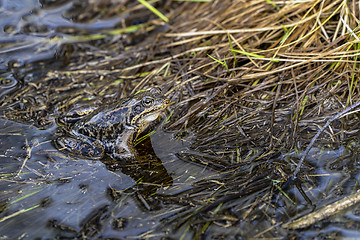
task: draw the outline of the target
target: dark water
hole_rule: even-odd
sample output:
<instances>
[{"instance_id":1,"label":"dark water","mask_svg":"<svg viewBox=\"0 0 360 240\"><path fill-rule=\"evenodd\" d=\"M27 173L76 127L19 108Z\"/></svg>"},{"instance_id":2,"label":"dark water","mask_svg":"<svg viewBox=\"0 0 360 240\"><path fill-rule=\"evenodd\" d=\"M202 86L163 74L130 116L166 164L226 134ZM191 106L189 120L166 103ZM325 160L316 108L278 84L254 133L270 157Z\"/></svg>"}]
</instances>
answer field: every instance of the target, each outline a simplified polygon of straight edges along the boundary
<instances>
[{"instance_id":1,"label":"dark water","mask_svg":"<svg viewBox=\"0 0 360 240\"><path fill-rule=\"evenodd\" d=\"M202 167L180 161L172 154L174 150L186 150L186 145L179 141L173 141L171 135L163 132L156 133L152 139L156 155L163 161L155 163L161 166L151 168L153 173L146 172L149 167L140 164L133 169L123 168L109 170L103 162L78 159L65 156L59 152L54 147L51 141L54 128L42 131L34 127L5 120L1 120L2 133L1 144L1 202L3 208L2 217L25 211L6 220L2 219L0 230L1 234L11 239L18 238L23 235L27 238L60 236L79 237L83 231L89 236L86 223L93 218L101 218L101 221L94 220L94 237L98 231L106 232L102 236L111 237L138 236L142 233L161 224L161 219L181 211L183 207L179 206L162 209L162 205L151 198L151 194L157 193L165 198L191 188L192 184L200 179L214 177L215 173ZM168 141L172 142L172 148L162 149L161 144ZM21 168L24 159L27 159L25 167ZM4 150L5 145L10 148ZM152 176L157 174L161 176Z\"/></svg>"},{"instance_id":2,"label":"dark water","mask_svg":"<svg viewBox=\"0 0 360 240\"><path fill-rule=\"evenodd\" d=\"M73 17L70 12L74 7L73 1L39 1L35 0L13 1L7 1L5 0L1 2L0 17L1 18L0 27L1 58L0 62L1 66L0 70L6 70L8 65L22 66L23 64L30 63L35 61L54 58L59 46L71 40L68 38L77 34L93 33L101 29L113 28L122 18L115 18L92 21L88 23L75 22L70 19ZM69 32L70 27L73 31Z\"/></svg>"},{"instance_id":3,"label":"dark water","mask_svg":"<svg viewBox=\"0 0 360 240\"><path fill-rule=\"evenodd\" d=\"M253 160L262 153L262 149L254 149L248 158L241 156L244 164L228 168L220 166L222 159L212 162L193 160L206 155L191 148L197 138L190 130L181 138L160 126L150 140L154 152L130 165L115 165L110 160L94 161L66 155L55 148L53 142L59 128L55 122L56 114L49 114L44 128L33 122L19 121L5 117L0 118L0 239L74 239L95 238L112 239L139 238L158 239L162 237L189 239L196 237L210 239L238 239L250 237L283 237L312 238L357 237L360 211L356 205L328 219L301 231L283 229L280 224L289 219L312 211L314 207L306 201L295 187L286 190L295 203L290 202L282 193L277 192L275 177L282 174L276 171L285 161L298 161L299 155L295 153L284 153L259 161ZM115 28L123 17L99 18L90 22L74 21L71 10L75 7L72 1L38 1L34 0L14 1L2 0L0 4L0 96L2 104L9 95L21 94L25 87L24 82L30 83L40 75L36 68L48 64L54 72L64 65L57 62L57 55L61 54L61 47L72 37L70 29L90 34L100 30ZM311 152L304 167L311 173L303 187L309 198L316 207L324 206L354 192L359 180L359 159L354 146L332 148L319 146ZM1 112L9 112L15 104L21 105L26 103L6 101ZM254 174L258 168L264 169L263 175ZM33 96L37 101L41 96ZM235 155L237 150L232 149Z\"/></svg>"}]
</instances>

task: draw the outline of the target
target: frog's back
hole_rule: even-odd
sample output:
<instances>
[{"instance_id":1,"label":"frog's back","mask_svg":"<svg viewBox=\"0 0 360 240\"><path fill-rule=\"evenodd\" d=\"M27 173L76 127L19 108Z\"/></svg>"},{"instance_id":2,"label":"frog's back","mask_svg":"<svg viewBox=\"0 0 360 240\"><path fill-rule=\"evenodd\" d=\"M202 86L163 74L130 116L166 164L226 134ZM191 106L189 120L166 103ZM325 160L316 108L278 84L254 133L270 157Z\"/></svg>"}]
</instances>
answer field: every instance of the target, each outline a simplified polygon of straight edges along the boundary
<instances>
[{"instance_id":1,"label":"frog's back","mask_svg":"<svg viewBox=\"0 0 360 240\"><path fill-rule=\"evenodd\" d=\"M108 139L113 139L123 131L125 127L129 111L129 107L123 104L116 104L105 108L99 109L75 124L73 128L73 132L101 140Z\"/></svg>"}]
</instances>

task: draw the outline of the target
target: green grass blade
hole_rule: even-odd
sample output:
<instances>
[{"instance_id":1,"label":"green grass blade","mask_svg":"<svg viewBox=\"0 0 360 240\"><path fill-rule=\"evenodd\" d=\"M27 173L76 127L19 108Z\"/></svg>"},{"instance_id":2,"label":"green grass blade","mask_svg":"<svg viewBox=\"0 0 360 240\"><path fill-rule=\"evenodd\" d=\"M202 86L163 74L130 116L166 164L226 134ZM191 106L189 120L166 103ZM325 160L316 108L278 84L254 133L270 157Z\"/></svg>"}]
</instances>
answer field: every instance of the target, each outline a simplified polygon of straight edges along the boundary
<instances>
[{"instance_id":1,"label":"green grass blade","mask_svg":"<svg viewBox=\"0 0 360 240\"><path fill-rule=\"evenodd\" d=\"M144 0L137 0L146 7L155 14L163 20L163 21L168 22L169 20L168 18L159 11L146 1Z\"/></svg>"},{"instance_id":2,"label":"green grass blade","mask_svg":"<svg viewBox=\"0 0 360 240\"><path fill-rule=\"evenodd\" d=\"M3 222L14 217L19 215L23 213L25 213L34 209L41 206L40 205L39 203L38 205L36 205L32 207L26 209L22 209L14 213L9 215L2 218L0 218L0 222Z\"/></svg>"},{"instance_id":3,"label":"green grass blade","mask_svg":"<svg viewBox=\"0 0 360 240\"><path fill-rule=\"evenodd\" d=\"M109 32L109 34L114 35L116 35L126 33L131 33L136 31L145 25L143 24L137 24L139 25L128 26L130 27L124 28L116 29Z\"/></svg>"},{"instance_id":4,"label":"green grass blade","mask_svg":"<svg viewBox=\"0 0 360 240\"><path fill-rule=\"evenodd\" d=\"M239 53L247 56L259 58L265 58L265 56L256 54L243 51L239 50L232 49L233 52Z\"/></svg>"},{"instance_id":5,"label":"green grass blade","mask_svg":"<svg viewBox=\"0 0 360 240\"><path fill-rule=\"evenodd\" d=\"M215 58L208 54L208 55L210 58L224 66L226 69L228 73L229 71L229 69L225 60L225 56L224 58L224 62L221 61Z\"/></svg>"},{"instance_id":6,"label":"green grass blade","mask_svg":"<svg viewBox=\"0 0 360 240\"><path fill-rule=\"evenodd\" d=\"M215 61L223 65L225 64L221 61L215 58L208 54L209 57Z\"/></svg>"},{"instance_id":7,"label":"green grass blade","mask_svg":"<svg viewBox=\"0 0 360 240\"><path fill-rule=\"evenodd\" d=\"M12 204L13 204L24 199L33 195L41 191L43 189L38 189L40 190L37 190L26 195L14 200L11 202L9 203Z\"/></svg>"}]
</instances>

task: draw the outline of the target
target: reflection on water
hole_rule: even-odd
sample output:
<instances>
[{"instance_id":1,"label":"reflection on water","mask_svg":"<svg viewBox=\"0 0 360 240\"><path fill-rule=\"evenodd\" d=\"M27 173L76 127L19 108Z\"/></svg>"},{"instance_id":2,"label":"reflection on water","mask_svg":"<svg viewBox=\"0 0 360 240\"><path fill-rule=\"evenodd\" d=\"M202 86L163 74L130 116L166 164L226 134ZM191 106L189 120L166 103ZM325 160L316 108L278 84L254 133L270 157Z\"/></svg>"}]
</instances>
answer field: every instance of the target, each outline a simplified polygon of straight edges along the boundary
<instances>
[{"instance_id":1,"label":"reflection on water","mask_svg":"<svg viewBox=\"0 0 360 240\"><path fill-rule=\"evenodd\" d=\"M113 28L122 20L122 17L113 17L109 19L102 19L98 18L94 21L79 23L72 21L81 15L71 16L74 8L80 9L76 5L76 1L46 1L28 0L20 1L4 0L0 2L0 57L0 70L6 70L8 66L18 67L28 63L46 59L51 59L59 49L60 45L74 41L70 36L77 36L80 34L87 34L98 33L99 30Z\"/></svg>"},{"instance_id":2,"label":"reflection on water","mask_svg":"<svg viewBox=\"0 0 360 240\"><path fill-rule=\"evenodd\" d=\"M246 183L249 192L230 193L242 185L251 174L245 167L242 175L230 169L222 173L209 165L180 160L175 153L189 153L191 138L176 141L171 134L158 129L156 133L139 147L139 152L146 150L137 161L125 164L108 159L100 161L85 160L65 155L55 149L52 142L56 129L55 124L47 130L40 130L31 126L1 119L0 165L1 169L0 194L0 236L6 236L11 239L22 237L32 239L36 237L90 238L94 237L132 237L165 236L170 226L178 228L178 233L173 236L179 239L186 230L188 221L196 217L195 213L209 214L215 212L221 202L222 206L233 210L232 214L227 213L224 222L210 228L212 234L241 236L250 234L251 226L256 226L257 230L271 227L265 217L248 222L243 220L239 223L242 228L224 228L224 224L234 225L240 216L245 216L248 208L253 205L254 196L261 194L268 194L265 186L270 186L266 178L267 172L252 184ZM283 212L309 212L315 207L321 207L346 193L352 191L352 187L360 176L352 169L356 169L357 160L346 148L322 152L313 150L305 168L314 168L311 178L303 187L313 206L304 199L296 188L291 189L288 193L297 205L292 205L280 194L274 203L273 209L268 203L259 204L266 208L253 209L251 216L261 216L261 212L272 215L276 218L284 219ZM341 221L350 224L355 228L359 212L354 208ZM196 201L202 201L219 191L223 191L223 196L217 201L197 206ZM278 159L290 160L299 157L295 154L287 154ZM316 225L314 231L310 230L302 235L311 237L317 236ZM220 181L231 182L231 178L235 185L221 186ZM345 229L342 234L354 237L354 232ZM194 208L190 207L188 201L194 201ZM276 168L277 162L267 162ZM330 236L335 229L328 228ZM151 144L155 152L148 151ZM339 163L346 160L346 165ZM287 233L282 230L282 236ZM348 170L343 172L345 166Z\"/></svg>"},{"instance_id":3,"label":"reflection on water","mask_svg":"<svg viewBox=\"0 0 360 240\"><path fill-rule=\"evenodd\" d=\"M158 149L163 142L172 142L172 148L167 151L163 148L158 150L157 156L150 152L133 163L115 163L108 159L101 161L82 160L63 155L54 148L52 141L55 128L48 130L41 131L33 127L5 120L0 120L2 135L0 148L1 152L1 182L0 186L1 218L0 233L10 238L17 238L21 236L18 229L22 229L28 238L46 236L50 237L57 233L64 237L95 236L102 231L111 236L136 236L147 230L161 225L161 219L170 214L168 209L164 209L162 199L190 188L196 180L214 176L211 170L196 166L184 168L187 164L178 161L172 153L174 149L186 151L185 146L179 141L172 141L171 134L159 131L153 136L154 148ZM174 214L182 210L181 206L174 206L170 213ZM142 144L151 144L149 139ZM157 217L149 213L156 211ZM129 231L118 232L125 229L133 229Z\"/></svg>"}]
</instances>

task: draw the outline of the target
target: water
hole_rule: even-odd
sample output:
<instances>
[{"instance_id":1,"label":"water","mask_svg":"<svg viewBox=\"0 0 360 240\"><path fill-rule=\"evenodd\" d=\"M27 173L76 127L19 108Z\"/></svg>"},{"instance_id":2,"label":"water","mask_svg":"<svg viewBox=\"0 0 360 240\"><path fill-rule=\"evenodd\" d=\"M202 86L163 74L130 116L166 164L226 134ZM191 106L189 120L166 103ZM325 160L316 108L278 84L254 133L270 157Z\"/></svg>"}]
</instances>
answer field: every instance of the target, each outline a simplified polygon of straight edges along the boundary
<instances>
[{"instance_id":1,"label":"water","mask_svg":"<svg viewBox=\"0 0 360 240\"><path fill-rule=\"evenodd\" d=\"M199 132L189 128L182 132L166 130L166 124L158 127L154 135L144 143L147 147L141 158L129 165L115 164L109 159L95 161L67 155L56 148L53 141L62 129L56 124L56 118L68 108L67 103L75 99L97 103L106 100L111 101L125 94L122 89L132 84L116 75L102 75L103 81L97 74L88 76L92 69L108 69L101 60L107 54L116 61L117 53L112 49L94 47L103 45L106 40L88 44L84 39L76 40L73 36L98 34L118 27L124 19L134 24L146 22L148 15L143 15L132 18L127 14L104 17L94 14L87 15L78 10L74 1L0 1L0 96L2 117L0 121L0 239L107 238L141 238L158 239L162 237L192 239L196 237L208 239L222 238L237 239L244 237L294 237L301 238L352 237L356 236L359 223L359 211L356 205L327 220L318 223L302 231L283 229L281 224L296 216L305 214L342 198L354 192L359 180L357 142L345 146L329 147L319 146L311 151L303 168L309 174L304 179L302 186L313 205L306 201L295 186L286 190L287 197L277 187L281 185L276 181L288 171L285 163L299 160L299 153L279 153L259 159L264 150L251 147L239 150L229 145L221 154L213 154L219 143L207 145ZM147 37L127 40L125 35L108 41L126 45L140 42ZM67 74L61 71L65 69L83 69L84 65L89 66L83 76ZM71 59L71 53L80 52L76 61ZM225 133L224 142L228 140ZM98 96L102 90L104 95Z\"/></svg>"},{"instance_id":2,"label":"water","mask_svg":"<svg viewBox=\"0 0 360 240\"><path fill-rule=\"evenodd\" d=\"M145 164L140 162L136 166L124 167L108 170L106 163L99 161L84 160L66 156L53 147L52 141L55 127L51 127L47 130L40 130L31 126L1 119L2 139L1 164L2 168L0 189L2 193L0 201L5 209L1 215L9 217L1 223L0 232L11 239L20 237L25 233L25 238L47 237L51 238L58 234L62 236L77 236L86 229L85 223L94 216L101 218L100 223L94 223L96 231L104 231L106 236L136 236L153 227L160 224L160 220L167 215L171 215L182 210L181 206L173 207L168 214L169 209L162 209L161 204L151 198L151 194L161 194L165 198L190 188L193 183L198 180L212 177L216 174L200 166L181 162L172 154L174 149L187 149L181 142L171 140L171 135L164 132L158 132L152 138L154 149L158 149L157 156L163 161L153 160L152 164L157 166L148 168L149 162ZM165 150L158 145L163 141L172 141L173 149ZM124 227L114 227L116 219L121 219L130 231L121 231ZM158 216L149 213L156 210ZM6 135L7 130L12 131Z\"/></svg>"}]
</instances>

